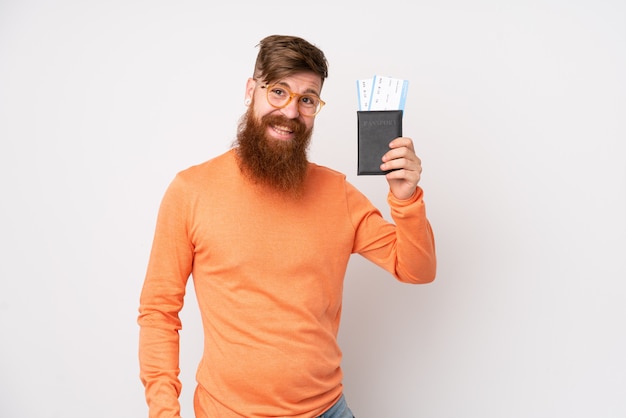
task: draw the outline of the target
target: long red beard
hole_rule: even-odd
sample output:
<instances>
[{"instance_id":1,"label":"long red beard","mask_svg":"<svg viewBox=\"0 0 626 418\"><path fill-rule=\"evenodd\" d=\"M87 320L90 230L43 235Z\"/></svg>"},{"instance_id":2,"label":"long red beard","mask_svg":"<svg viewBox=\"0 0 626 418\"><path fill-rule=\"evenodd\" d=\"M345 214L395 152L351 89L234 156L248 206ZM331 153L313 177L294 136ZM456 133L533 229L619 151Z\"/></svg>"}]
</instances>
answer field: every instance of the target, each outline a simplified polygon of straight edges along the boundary
<instances>
[{"instance_id":1,"label":"long red beard","mask_svg":"<svg viewBox=\"0 0 626 418\"><path fill-rule=\"evenodd\" d=\"M252 114L251 107L239 122L236 144L240 168L252 181L266 185L278 191L291 194L297 197L301 195L308 167L307 152L313 130L308 128L300 121L273 114L266 115L259 120ZM275 124L289 127L294 133L294 139L285 141L277 140L266 135L267 127Z\"/></svg>"}]
</instances>

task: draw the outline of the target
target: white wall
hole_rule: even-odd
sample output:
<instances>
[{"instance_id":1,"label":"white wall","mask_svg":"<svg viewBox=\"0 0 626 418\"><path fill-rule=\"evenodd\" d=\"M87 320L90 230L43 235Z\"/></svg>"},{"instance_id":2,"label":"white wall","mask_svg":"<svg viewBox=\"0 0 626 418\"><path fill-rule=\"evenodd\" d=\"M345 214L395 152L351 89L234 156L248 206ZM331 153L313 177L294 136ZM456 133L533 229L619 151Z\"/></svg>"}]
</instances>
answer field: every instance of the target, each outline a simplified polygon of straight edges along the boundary
<instances>
[{"instance_id":1,"label":"white wall","mask_svg":"<svg viewBox=\"0 0 626 418\"><path fill-rule=\"evenodd\" d=\"M616 0L548 0L401 2L257 2L155 1L7 0L0 2L0 245L0 417L125 418L147 416L137 365L137 307L158 205L166 186L177 171L221 153L230 146L243 105L244 82L251 72L258 40L278 32L303 36L324 49L330 61L330 75L322 96L329 103L317 119L311 158L345 172L386 214L386 183L382 177L356 177L356 79L378 74L410 79L404 134L413 137L424 167L422 184L438 244L439 266L437 281L427 286L402 285L359 257L353 258L346 281L344 316L340 337L345 356L346 394L357 417L626 417L626 306L625 144L626 140L626 3ZM191 400L201 337L192 293L183 314L183 414L192 417Z\"/></svg>"}]
</instances>

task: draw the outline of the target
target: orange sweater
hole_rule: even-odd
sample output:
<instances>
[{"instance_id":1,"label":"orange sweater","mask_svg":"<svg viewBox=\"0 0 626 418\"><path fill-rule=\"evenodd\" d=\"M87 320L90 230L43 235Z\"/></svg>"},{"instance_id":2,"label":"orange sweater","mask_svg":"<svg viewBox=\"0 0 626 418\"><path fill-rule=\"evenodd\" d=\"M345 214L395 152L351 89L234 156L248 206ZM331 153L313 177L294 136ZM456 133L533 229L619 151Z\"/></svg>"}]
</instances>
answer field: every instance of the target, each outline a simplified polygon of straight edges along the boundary
<instances>
[{"instance_id":1,"label":"orange sweater","mask_svg":"<svg viewBox=\"0 0 626 418\"><path fill-rule=\"evenodd\" d=\"M139 351L141 380L144 384L151 418L179 417L179 332L181 325L178 314L182 307L188 277L192 276L204 327L204 354L197 371L196 405L208 415L223 418L289 417L308 418L321 414L333 404L342 393L341 351L336 340L341 316L343 281L351 253L358 253L385 269L403 282L424 283L434 280L436 264L433 234L426 217L421 188L410 200L398 201L390 194L388 198L395 225L384 220L379 211L338 172L310 163L304 197L298 200L285 198L260 186L254 186L241 175L232 151L179 173L168 188L161 205L139 309L140 340Z\"/></svg>"}]
</instances>

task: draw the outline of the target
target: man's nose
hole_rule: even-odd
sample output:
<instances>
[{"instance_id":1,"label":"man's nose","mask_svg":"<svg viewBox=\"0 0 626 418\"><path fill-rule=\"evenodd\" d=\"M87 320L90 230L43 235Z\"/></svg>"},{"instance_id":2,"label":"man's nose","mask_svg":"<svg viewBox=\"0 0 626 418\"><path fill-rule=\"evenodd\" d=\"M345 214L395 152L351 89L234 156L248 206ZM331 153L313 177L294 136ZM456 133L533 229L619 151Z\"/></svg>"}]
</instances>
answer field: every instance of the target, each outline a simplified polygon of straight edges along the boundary
<instances>
[{"instance_id":1,"label":"man's nose","mask_svg":"<svg viewBox=\"0 0 626 418\"><path fill-rule=\"evenodd\" d=\"M286 118L293 119L299 117L298 98L295 98L289 102L286 106L281 109L281 111Z\"/></svg>"}]
</instances>

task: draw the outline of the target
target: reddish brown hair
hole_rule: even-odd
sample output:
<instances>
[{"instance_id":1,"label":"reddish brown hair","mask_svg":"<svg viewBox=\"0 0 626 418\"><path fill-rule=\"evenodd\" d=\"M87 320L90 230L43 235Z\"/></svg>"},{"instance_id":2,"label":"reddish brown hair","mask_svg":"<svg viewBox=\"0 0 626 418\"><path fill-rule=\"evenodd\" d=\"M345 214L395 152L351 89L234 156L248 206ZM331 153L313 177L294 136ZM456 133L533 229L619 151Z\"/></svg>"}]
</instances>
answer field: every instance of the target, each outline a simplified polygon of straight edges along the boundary
<instances>
[{"instance_id":1,"label":"reddish brown hair","mask_svg":"<svg viewBox=\"0 0 626 418\"><path fill-rule=\"evenodd\" d=\"M321 77L322 85L328 74L328 64L324 54L318 47L299 37L294 36L276 35L271 35L262 39L258 45L259 49L255 65L254 74L254 78L270 83L274 82L298 72L309 71L317 74Z\"/></svg>"}]
</instances>

